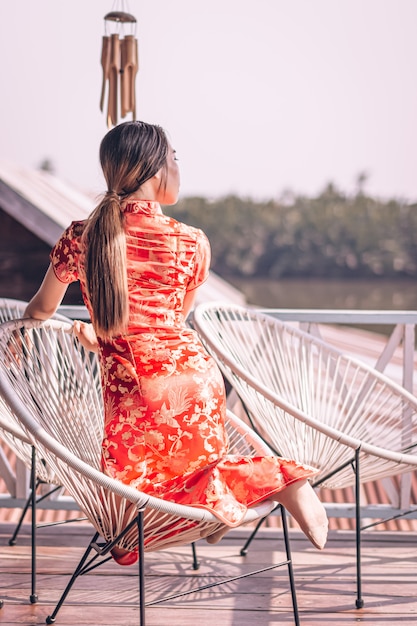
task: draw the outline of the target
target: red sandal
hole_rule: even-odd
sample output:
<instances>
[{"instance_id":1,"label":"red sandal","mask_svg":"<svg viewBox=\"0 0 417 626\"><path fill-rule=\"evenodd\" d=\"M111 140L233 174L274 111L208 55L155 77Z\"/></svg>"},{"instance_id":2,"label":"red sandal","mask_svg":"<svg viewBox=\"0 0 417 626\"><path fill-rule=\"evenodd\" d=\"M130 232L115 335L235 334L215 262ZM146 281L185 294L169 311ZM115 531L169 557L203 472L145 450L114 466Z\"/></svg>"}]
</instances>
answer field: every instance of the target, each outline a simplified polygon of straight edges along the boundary
<instances>
[{"instance_id":1,"label":"red sandal","mask_svg":"<svg viewBox=\"0 0 417 626\"><path fill-rule=\"evenodd\" d=\"M116 552L117 548L110 551L113 558L119 565L124 566L129 566L135 564L138 560L138 552L136 551L130 552L128 551L120 553Z\"/></svg>"}]
</instances>

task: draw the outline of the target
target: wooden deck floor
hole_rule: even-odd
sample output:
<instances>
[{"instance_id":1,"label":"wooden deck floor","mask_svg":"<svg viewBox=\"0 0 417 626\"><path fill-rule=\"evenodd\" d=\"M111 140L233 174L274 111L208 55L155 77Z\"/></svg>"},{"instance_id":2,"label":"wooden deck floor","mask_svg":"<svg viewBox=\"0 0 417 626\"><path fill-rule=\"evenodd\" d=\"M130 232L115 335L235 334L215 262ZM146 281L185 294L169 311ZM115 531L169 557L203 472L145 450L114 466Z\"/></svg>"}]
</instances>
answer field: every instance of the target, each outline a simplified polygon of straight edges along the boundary
<instances>
[{"instance_id":1,"label":"wooden deck floor","mask_svg":"<svg viewBox=\"0 0 417 626\"><path fill-rule=\"evenodd\" d=\"M298 531L290 531L301 626L342 626L363 623L373 626L386 626L393 623L409 626L417 624L417 533L375 532L364 534L363 555L363 594L366 606L360 610L355 609L355 555L353 533L334 530L323 553L315 550ZM12 525L0 524L0 598L5 601L0 613L0 624L7 626L44 624L46 617L52 610L91 533L89 525L79 523L60 527L49 527L38 531L38 604L31 605L28 600L30 588L30 561L29 530L27 526L17 545L10 547L8 541ZM254 626L294 624L286 568L279 568L270 571L148 608L146 626ZM146 589L148 602L179 590L186 591L198 581L202 584L284 560L280 530L269 528L261 531L246 557L239 556L239 550L248 532L241 529L232 532L216 546L208 546L204 541L197 544L201 567L197 574L191 567L191 551L187 547L148 555L146 566L147 578ZM139 621L136 567L122 568L111 561L78 580L57 617L56 623L65 626L137 626Z\"/></svg>"}]
</instances>

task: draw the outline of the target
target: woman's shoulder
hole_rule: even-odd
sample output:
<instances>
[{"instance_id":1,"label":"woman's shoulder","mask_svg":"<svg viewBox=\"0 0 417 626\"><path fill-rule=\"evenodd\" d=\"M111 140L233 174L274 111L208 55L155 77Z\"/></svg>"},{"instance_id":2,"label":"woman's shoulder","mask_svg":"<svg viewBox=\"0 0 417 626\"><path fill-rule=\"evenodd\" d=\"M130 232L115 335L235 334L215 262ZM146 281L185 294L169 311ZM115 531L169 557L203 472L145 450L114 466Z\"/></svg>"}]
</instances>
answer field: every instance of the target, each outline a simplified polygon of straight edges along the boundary
<instances>
[{"instance_id":1,"label":"woman's shoulder","mask_svg":"<svg viewBox=\"0 0 417 626\"><path fill-rule=\"evenodd\" d=\"M73 220L69 225L64 231L62 237L68 239L77 239L81 237L84 232L86 224L86 220Z\"/></svg>"},{"instance_id":2,"label":"woman's shoulder","mask_svg":"<svg viewBox=\"0 0 417 626\"><path fill-rule=\"evenodd\" d=\"M172 217L168 217L169 221L173 228L181 231L191 236L196 239L207 239L205 233L199 228L185 223L177 220Z\"/></svg>"},{"instance_id":3,"label":"woman's shoulder","mask_svg":"<svg viewBox=\"0 0 417 626\"><path fill-rule=\"evenodd\" d=\"M54 251L56 252L59 250L68 252L81 249L81 244L82 236L84 232L86 221L84 220L78 220L76 221L72 221L66 229L62 233L54 247Z\"/></svg>"}]
</instances>

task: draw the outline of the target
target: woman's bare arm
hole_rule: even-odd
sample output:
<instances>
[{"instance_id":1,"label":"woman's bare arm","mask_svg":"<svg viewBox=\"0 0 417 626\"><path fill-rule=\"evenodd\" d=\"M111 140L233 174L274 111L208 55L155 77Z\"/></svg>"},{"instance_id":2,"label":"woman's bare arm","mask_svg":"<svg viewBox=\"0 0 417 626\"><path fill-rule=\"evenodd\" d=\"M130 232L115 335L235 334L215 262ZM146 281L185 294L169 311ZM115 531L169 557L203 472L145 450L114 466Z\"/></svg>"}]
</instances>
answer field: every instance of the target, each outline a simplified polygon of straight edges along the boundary
<instances>
[{"instance_id":1,"label":"woman's bare arm","mask_svg":"<svg viewBox=\"0 0 417 626\"><path fill-rule=\"evenodd\" d=\"M24 313L24 317L29 317L42 320L45 320L53 316L61 303L69 285L58 280L51 265L50 265L46 273L40 288L30 301L27 306Z\"/></svg>"},{"instance_id":2,"label":"woman's bare arm","mask_svg":"<svg viewBox=\"0 0 417 626\"><path fill-rule=\"evenodd\" d=\"M183 306L183 311L185 320L193 307L196 295L196 293L197 289L193 289L195 290L190 291L185 294Z\"/></svg>"}]
</instances>

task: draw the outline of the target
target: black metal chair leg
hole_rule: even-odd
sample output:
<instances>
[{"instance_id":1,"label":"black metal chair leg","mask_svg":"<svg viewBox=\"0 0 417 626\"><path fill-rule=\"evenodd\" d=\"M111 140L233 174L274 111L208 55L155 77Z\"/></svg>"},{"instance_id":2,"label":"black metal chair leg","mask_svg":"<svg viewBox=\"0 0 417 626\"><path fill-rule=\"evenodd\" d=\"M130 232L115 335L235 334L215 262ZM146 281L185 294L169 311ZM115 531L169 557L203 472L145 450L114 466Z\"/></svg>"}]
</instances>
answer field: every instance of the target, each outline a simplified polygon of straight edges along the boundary
<instances>
[{"instance_id":1,"label":"black metal chair leg","mask_svg":"<svg viewBox=\"0 0 417 626\"><path fill-rule=\"evenodd\" d=\"M356 511L356 564L357 586L356 608L361 609L364 605L364 601L362 597L361 564L361 522L360 499L360 464L359 459L360 447L355 452L355 489Z\"/></svg>"},{"instance_id":2,"label":"black metal chair leg","mask_svg":"<svg viewBox=\"0 0 417 626\"><path fill-rule=\"evenodd\" d=\"M138 532L138 545L139 557L138 561L139 575L139 626L145 626L145 585L144 562L144 537L143 520L144 516L143 514L143 510L140 510L137 518Z\"/></svg>"},{"instance_id":3,"label":"black metal chair leg","mask_svg":"<svg viewBox=\"0 0 417 626\"><path fill-rule=\"evenodd\" d=\"M19 533L25 517L28 510L31 506L32 502L32 488L31 492L28 497L25 505L22 510L22 512L18 521L15 529L11 538L9 539L8 544L11 546L15 545ZM43 495L36 498L36 504L38 504L50 496L57 491L63 487L58 485ZM44 481L37 479L35 486L35 492L37 492L38 488Z\"/></svg>"},{"instance_id":4,"label":"black metal chair leg","mask_svg":"<svg viewBox=\"0 0 417 626\"><path fill-rule=\"evenodd\" d=\"M295 581L293 568L291 551L288 531L288 527L285 508L280 504L284 539L287 561L288 573L289 577L292 600L294 617L295 622L295 626L300 626L300 622L299 615L297 599L296 594Z\"/></svg>"},{"instance_id":5,"label":"black metal chair leg","mask_svg":"<svg viewBox=\"0 0 417 626\"><path fill-rule=\"evenodd\" d=\"M36 464L36 451L33 445L32 447L31 472L31 503L32 511L31 534L31 590L30 601L32 604L37 602L38 598L36 591L36 476L35 472Z\"/></svg>"},{"instance_id":6,"label":"black metal chair leg","mask_svg":"<svg viewBox=\"0 0 417 626\"><path fill-rule=\"evenodd\" d=\"M192 550L193 562L193 568L194 570L198 570L200 568L200 564L198 560L196 546L194 542L191 545Z\"/></svg>"},{"instance_id":7,"label":"black metal chair leg","mask_svg":"<svg viewBox=\"0 0 417 626\"><path fill-rule=\"evenodd\" d=\"M27 499L26 503L23 509L13 534L11 538L9 539L8 544L11 546L15 545L17 537L20 531L23 521L30 506L32 501L32 492ZM39 483L38 481L34 489L37 489Z\"/></svg>"},{"instance_id":8,"label":"black metal chair leg","mask_svg":"<svg viewBox=\"0 0 417 626\"><path fill-rule=\"evenodd\" d=\"M53 624L60 609L72 587L75 581L80 574L83 569L85 563L88 558L90 553L92 549L92 545L97 539L100 533L96 533L93 539L89 544L76 569L71 577L54 610L53 613L46 618L46 624Z\"/></svg>"}]
</instances>

